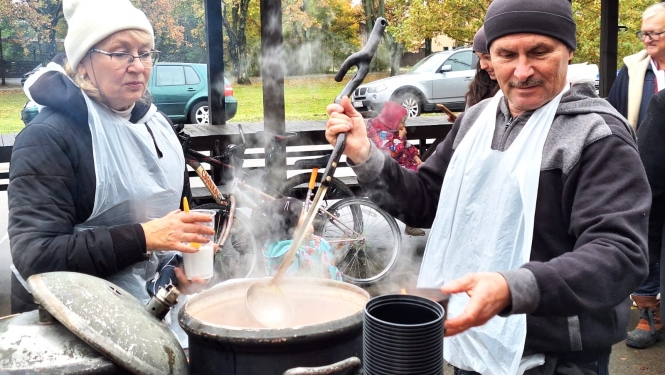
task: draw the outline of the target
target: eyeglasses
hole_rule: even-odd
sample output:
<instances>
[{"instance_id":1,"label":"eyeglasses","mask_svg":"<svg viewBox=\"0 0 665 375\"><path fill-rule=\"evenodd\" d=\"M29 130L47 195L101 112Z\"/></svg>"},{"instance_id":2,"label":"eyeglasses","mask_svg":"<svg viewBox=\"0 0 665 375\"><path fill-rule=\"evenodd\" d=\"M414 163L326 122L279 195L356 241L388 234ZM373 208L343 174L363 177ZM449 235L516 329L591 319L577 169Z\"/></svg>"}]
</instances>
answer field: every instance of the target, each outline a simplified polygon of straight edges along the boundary
<instances>
[{"instance_id":1,"label":"eyeglasses","mask_svg":"<svg viewBox=\"0 0 665 375\"><path fill-rule=\"evenodd\" d=\"M660 40L661 36L661 34L665 33L665 31L657 32L647 32L639 31L634 34L641 40L643 40L647 37L649 37L652 41L656 41Z\"/></svg>"},{"instance_id":2,"label":"eyeglasses","mask_svg":"<svg viewBox=\"0 0 665 375\"><path fill-rule=\"evenodd\" d=\"M92 48L89 53L96 52L110 57L111 61L119 66L125 68L132 64L136 58L146 67L151 67L157 62L160 52L155 50L144 53L138 56L134 56L128 53L120 52L109 52Z\"/></svg>"}]
</instances>

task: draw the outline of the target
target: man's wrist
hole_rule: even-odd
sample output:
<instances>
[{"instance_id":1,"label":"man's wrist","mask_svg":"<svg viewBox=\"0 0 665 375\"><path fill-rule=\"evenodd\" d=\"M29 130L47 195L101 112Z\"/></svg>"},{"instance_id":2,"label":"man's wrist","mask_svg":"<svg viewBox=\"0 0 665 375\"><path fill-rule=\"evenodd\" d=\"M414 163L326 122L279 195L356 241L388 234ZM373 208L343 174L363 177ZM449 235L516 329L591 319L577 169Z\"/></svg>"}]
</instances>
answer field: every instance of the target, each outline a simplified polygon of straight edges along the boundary
<instances>
[{"instance_id":1,"label":"man's wrist","mask_svg":"<svg viewBox=\"0 0 665 375\"><path fill-rule=\"evenodd\" d=\"M363 150L357 154L359 155L353 158L350 158L353 164L358 165L363 163L367 161L370 157L372 148L371 147L371 142L368 137L367 140L366 147L362 149ZM358 159L360 160L355 160Z\"/></svg>"}]
</instances>

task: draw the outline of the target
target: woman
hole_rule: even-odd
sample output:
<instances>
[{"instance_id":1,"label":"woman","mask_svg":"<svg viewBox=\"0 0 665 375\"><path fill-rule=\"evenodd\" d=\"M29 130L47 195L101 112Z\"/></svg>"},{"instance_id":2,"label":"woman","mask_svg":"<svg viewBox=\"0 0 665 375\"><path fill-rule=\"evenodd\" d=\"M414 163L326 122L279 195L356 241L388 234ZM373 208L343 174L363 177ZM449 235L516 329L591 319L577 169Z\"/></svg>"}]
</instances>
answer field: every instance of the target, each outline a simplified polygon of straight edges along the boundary
<instances>
[{"instance_id":1,"label":"woman","mask_svg":"<svg viewBox=\"0 0 665 375\"><path fill-rule=\"evenodd\" d=\"M474 37L472 49L479 59L477 66L477 72L469 87L469 90L466 95L466 109L483 100L494 96L499 89L491 62L490 56L487 48L484 30L482 26L477 32Z\"/></svg>"},{"instance_id":2,"label":"woman","mask_svg":"<svg viewBox=\"0 0 665 375\"><path fill-rule=\"evenodd\" d=\"M491 61L486 42L484 27L481 27L475 34L472 47L473 52L478 56L479 60L477 66L477 70L473 80L469 83L469 89L465 96L466 103L465 110L485 99L493 97L499 90L499 88ZM447 120L452 123L454 120L450 115Z\"/></svg>"},{"instance_id":3,"label":"woman","mask_svg":"<svg viewBox=\"0 0 665 375\"><path fill-rule=\"evenodd\" d=\"M42 108L40 113L17 137L12 153L9 189L9 234L13 264L11 305L13 314L35 309L36 305L23 283L30 275L52 271L74 271L101 277L117 284L141 300L147 300L145 281L153 276L157 265L159 250L196 251L182 242L208 242L202 234L214 234L213 230L197 223L208 220L205 215L180 212L179 205L187 191L182 149L169 121L151 104L146 88L158 52L154 50L154 35L152 27L145 15L127 0L105 1L63 0L63 11L69 27L65 41L66 60L64 66L52 63L32 76L25 84L26 94ZM185 293L199 291L207 281L199 279L189 280L179 268L176 275L180 290Z\"/></svg>"}]
</instances>

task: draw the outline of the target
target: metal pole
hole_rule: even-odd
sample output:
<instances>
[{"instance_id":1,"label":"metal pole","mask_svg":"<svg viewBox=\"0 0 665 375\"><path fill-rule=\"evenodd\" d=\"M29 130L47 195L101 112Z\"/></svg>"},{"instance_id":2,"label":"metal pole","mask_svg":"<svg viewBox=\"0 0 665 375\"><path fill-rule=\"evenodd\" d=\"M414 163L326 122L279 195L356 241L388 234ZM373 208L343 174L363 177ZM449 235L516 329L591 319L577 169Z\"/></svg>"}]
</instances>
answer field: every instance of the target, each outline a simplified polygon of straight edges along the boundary
<instances>
[{"instance_id":1,"label":"metal pole","mask_svg":"<svg viewBox=\"0 0 665 375\"><path fill-rule=\"evenodd\" d=\"M221 10L222 2L219 0L205 0L206 41L208 52L208 59L207 63L208 75L209 120L210 125L223 125L226 124L224 87L225 89L224 76L223 41L222 26L222 14Z\"/></svg>"},{"instance_id":2,"label":"metal pole","mask_svg":"<svg viewBox=\"0 0 665 375\"><path fill-rule=\"evenodd\" d=\"M600 83L599 93L600 97L607 97L611 87L616 79L617 63L618 37L618 24L619 0L602 0L601 5L600 56Z\"/></svg>"},{"instance_id":3,"label":"metal pole","mask_svg":"<svg viewBox=\"0 0 665 375\"><path fill-rule=\"evenodd\" d=\"M284 70L282 27L282 11L281 0L260 0L261 28L261 73L263 85L264 129L270 132L280 134L285 132ZM280 141L277 145L277 151L272 159L266 161L268 177L270 182L278 182L286 180L286 144Z\"/></svg>"}]
</instances>

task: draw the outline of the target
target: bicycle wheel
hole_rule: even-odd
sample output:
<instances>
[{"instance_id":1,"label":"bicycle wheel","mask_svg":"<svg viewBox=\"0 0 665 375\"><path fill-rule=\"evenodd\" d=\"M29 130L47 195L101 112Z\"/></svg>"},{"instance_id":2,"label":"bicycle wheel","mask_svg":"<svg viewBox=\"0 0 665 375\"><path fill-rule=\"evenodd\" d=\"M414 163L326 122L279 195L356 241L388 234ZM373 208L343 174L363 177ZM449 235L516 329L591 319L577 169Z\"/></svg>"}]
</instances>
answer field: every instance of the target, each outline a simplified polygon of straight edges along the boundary
<instances>
[{"instance_id":1,"label":"bicycle wheel","mask_svg":"<svg viewBox=\"0 0 665 375\"><path fill-rule=\"evenodd\" d=\"M342 274L345 281L356 284L363 285L375 283L383 277L394 267L401 248L401 236L397 223L394 218L381 209L375 204L363 198L350 198L341 200L334 204L327 210L329 214L324 217L320 232L321 236L330 242L335 259L335 263Z\"/></svg>"},{"instance_id":2,"label":"bicycle wheel","mask_svg":"<svg viewBox=\"0 0 665 375\"><path fill-rule=\"evenodd\" d=\"M304 201L305 200L311 175L310 173L301 173L293 176L287 179L278 189L284 195ZM329 206L329 200L337 200L345 198L350 198L354 196L350 188L339 179L331 176L331 180L328 186L326 193L323 198L324 202L323 207L325 208ZM312 190L315 196L320 186L323 175L322 173L318 173L316 181L316 187Z\"/></svg>"},{"instance_id":3,"label":"bicycle wheel","mask_svg":"<svg viewBox=\"0 0 665 375\"><path fill-rule=\"evenodd\" d=\"M214 271L214 276L209 285L212 286L229 279L249 277L254 270L257 260L257 247L255 238L250 229L249 220L245 215L236 210L229 237L223 245L223 248L215 254ZM195 208L200 209L206 209L218 211L214 223L217 239L221 235L222 229L222 224L228 216L228 207L216 203L200 205Z\"/></svg>"}]
</instances>

